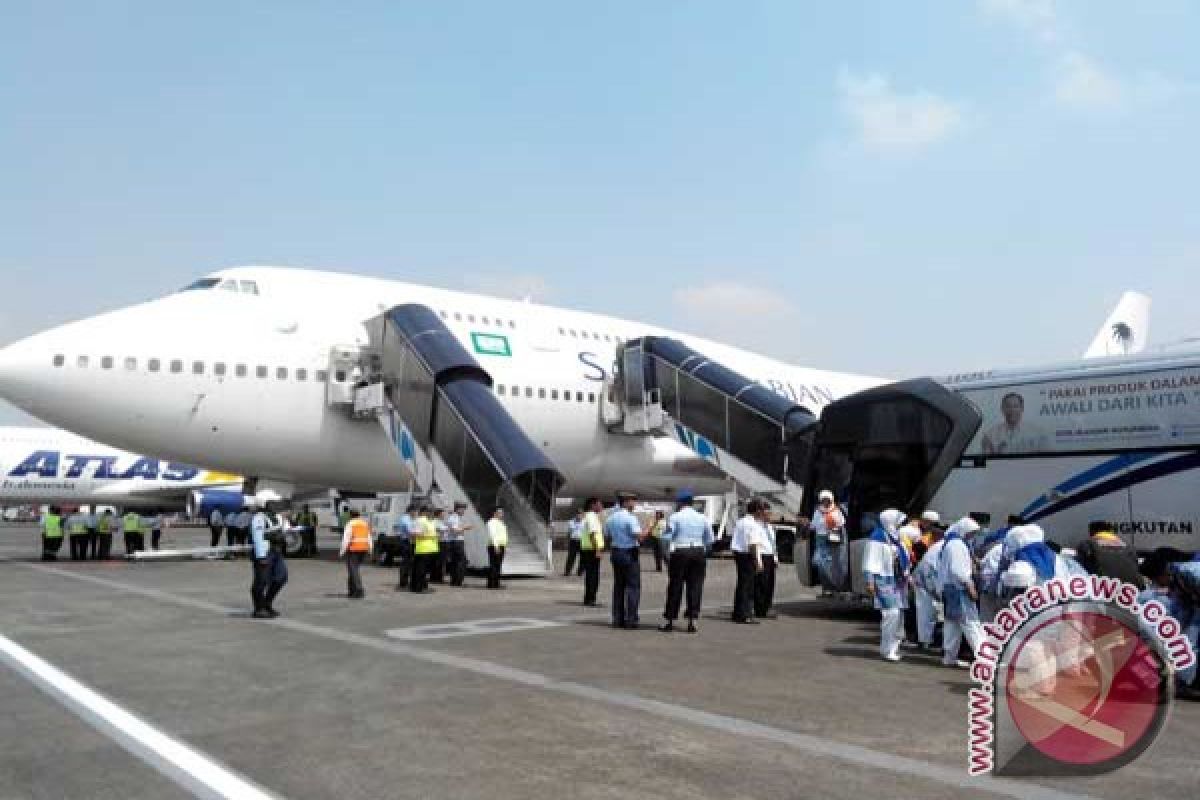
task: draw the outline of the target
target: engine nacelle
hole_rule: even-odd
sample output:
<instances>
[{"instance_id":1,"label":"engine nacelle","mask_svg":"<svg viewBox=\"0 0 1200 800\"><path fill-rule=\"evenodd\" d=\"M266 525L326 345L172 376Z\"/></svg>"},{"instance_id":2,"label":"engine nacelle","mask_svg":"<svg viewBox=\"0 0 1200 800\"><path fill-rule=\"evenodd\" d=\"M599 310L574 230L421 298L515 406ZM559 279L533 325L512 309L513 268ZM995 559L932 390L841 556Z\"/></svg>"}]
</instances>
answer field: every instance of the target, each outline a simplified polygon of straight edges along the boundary
<instances>
[{"instance_id":1,"label":"engine nacelle","mask_svg":"<svg viewBox=\"0 0 1200 800\"><path fill-rule=\"evenodd\" d=\"M224 515L241 511L246 508L246 497L241 491L213 489L191 491L187 501L187 510L188 516L194 519L208 520L213 510L218 510Z\"/></svg>"}]
</instances>

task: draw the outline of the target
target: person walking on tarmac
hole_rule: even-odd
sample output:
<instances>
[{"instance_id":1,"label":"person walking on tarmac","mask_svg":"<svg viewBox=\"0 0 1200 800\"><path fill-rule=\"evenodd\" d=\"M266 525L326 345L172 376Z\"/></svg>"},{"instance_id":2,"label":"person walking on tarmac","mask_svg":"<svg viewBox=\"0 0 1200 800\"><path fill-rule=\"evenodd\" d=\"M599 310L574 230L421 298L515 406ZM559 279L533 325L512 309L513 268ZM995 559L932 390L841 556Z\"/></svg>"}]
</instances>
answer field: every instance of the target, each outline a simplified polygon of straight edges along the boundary
<instances>
[{"instance_id":1,"label":"person walking on tarmac","mask_svg":"<svg viewBox=\"0 0 1200 800\"><path fill-rule=\"evenodd\" d=\"M281 526L269 517L267 511L273 510L269 503L267 508L258 510L251 519L250 532L252 551L253 577L251 592L254 609L252 616L256 618L274 618L280 616L273 606L274 600L288 580L287 569L278 535Z\"/></svg>"},{"instance_id":2,"label":"person walking on tarmac","mask_svg":"<svg viewBox=\"0 0 1200 800\"><path fill-rule=\"evenodd\" d=\"M124 547L126 556L144 549L145 543L140 514L133 510L127 510L122 518L122 528L124 536Z\"/></svg>"},{"instance_id":3,"label":"person walking on tarmac","mask_svg":"<svg viewBox=\"0 0 1200 800\"><path fill-rule=\"evenodd\" d=\"M301 530L301 557L315 558L319 555L316 541L317 519L315 513L311 511L310 506L305 504L300 512L296 517L296 524Z\"/></svg>"},{"instance_id":4,"label":"person walking on tarmac","mask_svg":"<svg viewBox=\"0 0 1200 800\"><path fill-rule=\"evenodd\" d=\"M770 522L769 511L764 513L761 523L764 535L761 553L762 568L754 574L754 611L756 619L772 619L777 616L772 610L775 588L775 581L777 562L776 532Z\"/></svg>"},{"instance_id":5,"label":"person walking on tarmac","mask_svg":"<svg viewBox=\"0 0 1200 800\"><path fill-rule=\"evenodd\" d=\"M89 541L87 522L88 514L78 509L67 517L67 531L69 538L71 561L77 561L86 560Z\"/></svg>"},{"instance_id":6,"label":"person walking on tarmac","mask_svg":"<svg viewBox=\"0 0 1200 800\"><path fill-rule=\"evenodd\" d=\"M413 537L413 564L409 584L410 591L414 593L424 593L433 591L429 586L429 577L433 559L437 558L439 550L437 528L430 516L429 506L423 506L419 512Z\"/></svg>"},{"instance_id":7,"label":"person walking on tarmac","mask_svg":"<svg viewBox=\"0 0 1200 800\"><path fill-rule=\"evenodd\" d=\"M737 624L759 624L754 617L755 576L764 570L763 553L766 547L765 519L768 509L766 502L753 497L747 504L745 514L736 523L730 545L736 563L736 580L732 619Z\"/></svg>"},{"instance_id":8,"label":"person walking on tarmac","mask_svg":"<svg viewBox=\"0 0 1200 800\"><path fill-rule=\"evenodd\" d=\"M110 510L106 509L99 516L97 520L97 545L93 557L98 560L107 560L111 553L113 532L116 525L116 521Z\"/></svg>"},{"instance_id":9,"label":"person walking on tarmac","mask_svg":"<svg viewBox=\"0 0 1200 800\"><path fill-rule=\"evenodd\" d=\"M667 520L661 541L664 547L669 547L668 566L668 581L666 605L663 615L666 621L658 630L665 632L674 631L674 621L678 618L685 587L687 599L685 615L688 633L697 633L695 622L700 612L706 568L706 557L714 539L707 519L695 509L693 492L683 491L677 496L677 511Z\"/></svg>"},{"instance_id":10,"label":"person walking on tarmac","mask_svg":"<svg viewBox=\"0 0 1200 800\"><path fill-rule=\"evenodd\" d=\"M361 566L372 550L373 542L369 523L360 517L357 511L351 511L350 518L343 532L339 556L346 558L348 595L352 599L362 599L365 595L360 573Z\"/></svg>"},{"instance_id":11,"label":"person walking on tarmac","mask_svg":"<svg viewBox=\"0 0 1200 800\"><path fill-rule=\"evenodd\" d=\"M649 545L655 561L655 568L657 572L662 572L663 562L666 557L665 546L662 537L666 527L665 512L657 510L650 529L650 536L646 541Z\"/></svg>"},{"instance_id":12,"label":"person walking on tarmac","mask_svg":"<svg viewBox=\"0 0 1200 800\"><path fill-rule=\"evenodd\" d=\"M583 511L579 509L568 523L568 531L567 552L563 576L568 578L578 559L578 570L577 575L583 575L583 564L580 555L580 543L583 527Z\"/></svg>"},{"instance_id":13,"label":"person walking on tarmac","mask_svg":"<svg viewBox=\"0 0 1200 800\"><path fill-rule=\"evenodd\" d=\"M95 560L98 546L98 517L95 506L91 506L87 514L87 524L88 534L87 545L85 549L84 558Z\"/></svg>"},{"instance_id":14,"label":"person walking on tarmac","mask_svg":"<svg viewBox=\"0 0 1200 800\"><path fill-rule=\"evenodd\" d=\"M221 536L224 525L224 517L220 509L214 507L210 513L208 522L210 529L210 547L215 548L220 545Z\"/></svg>"},{"instance_id":15,"label":"person walking on tarmac","mask_svg":"<svg viewBox=\"0 0 1200 800\"><path fill-rule=\"evenodd\" d=\"M639 626L640 587L640 570L639 553L641 545L651 534L650 528L644 528L633 511L638 497L632 493L624 493L619 496L621 508L610 515L604 526L604 534L611 543L611 559L614 575L611 616L613 627L633 630Z\"/></svg>"},{"instance_id":16,"label":"person walking on tarmac","mask_svg":"<svg viewBox=\"0 0 1200 800\"><path fill-rule=\"evenodd\" d=\"M487 523L488 535L488 568L487 589L504 589L500 581L503 562L507 546L508 538L507 526L504 521L504 512L502 508L496 508Z\"/></svg>"},{"instance_id":17,"label":"person walking on tarmac","mask_svg":"<svg viewBox=\"0 0 1200 800\"><path fill-rule=\"evenodd\" d=\"M444 509L436 508L433 512L433 522L438 534L439 547L437 555L431 561L430 581L441 584L445 582L447 563L450 548L449 543L449 530Z\"/></svg>"},{"instance_id":18,"label":"person walking on tarmac","mask_svg":"<svg viewBox=\"0 0 1200 800\"><path fill-rule=\"evenodd\" d=\"M580 543L581 568L584 576L584 592L583 605L593 607L597 605L597 596L601 561L600 555L606 545L600 515L602 507L600 500L593 497L586 500Z\"/></svg>"},{"instance_id":19,"label":"person walking on tarmac","mask_svg":"<svg viewBox=\"0 0 1200 800\"><path fill-rule=\"evenodd\" d=\"M41 560L46 561L56 561L63 542L63 521L57 506L49 506L47 510L43 515L40 523L43 549Z\"/></svg>"},{"instance_id":20,"label":"person walking on tarmac","mask_svg":"<svg viewBox=\"0 0 1200 800\"><path fill-rule=\"evenodd\" d=\"M148 516L148 526L151 531L151 548L156 551L160 549L160 544L164 520L161 510L155 509Z\"/></svg>"},{"instance_id":21,"label":"person walking on tarmac","mask_svg":"<svg viewBox=\"0 0 1200 800\"><path fill-rule=\"evenodd\" d=\"M408 588L413 570L413 539L417 526L415 515L418 510L417 504L410 504L393 525L393 536L395 540L397 549L398 577L397 590Z\"/></svg>"},{"instance_id":22,"label":"person walking on tarmac","mask_svg":"<svg viewBox=\"0 0 1200 800\"><path fill-rule=\"evenodd\" d=\"M445 545L447 549L446 563L452 586L462 586L465 581L467 563L465 535L471 526L465 523L462 518L462 513L467 509L467 504L461 501L455 503L453 511L446 517L447 538Z\"/></svg>"}]
</instances>

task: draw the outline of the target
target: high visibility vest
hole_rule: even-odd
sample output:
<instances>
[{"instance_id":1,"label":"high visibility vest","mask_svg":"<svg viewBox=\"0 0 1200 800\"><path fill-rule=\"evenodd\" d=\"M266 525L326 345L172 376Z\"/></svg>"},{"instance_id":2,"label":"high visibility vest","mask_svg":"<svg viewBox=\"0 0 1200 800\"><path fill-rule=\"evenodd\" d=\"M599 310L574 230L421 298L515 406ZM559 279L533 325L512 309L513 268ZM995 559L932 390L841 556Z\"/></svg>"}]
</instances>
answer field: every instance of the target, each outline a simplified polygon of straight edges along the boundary
<instances>
[{"instance_id":1,"label":"high visibility vest","mask_svg":"<svg viewBox=\"0 0 1200 800\"><path fill-rule=\"evenodd\" d=\"M126 533L139 533L141 530L141 522L140 517L137 513L129 512L123 516L123 531Z\"/></svg>"},{"instance_id":2,"label":"high visibility vest","mask_svg":"<svg viewBox=\"0 0 1200 800\"><path fill-rule=\"evenodd\" d=\"M428 518L420 518L417 522L417 529L414 535L414 555L431 555L439 552L438 531L434 522Z\"/></svg>"},{"instance_id":3,"label":"high visibility vest","mask_svg":"<svg viewBox=\"0 0 1200 800\"><path fill-rule=\"evenodd\" d=\"M45 533L44 534L46 538L62 538L63 534L61 517L55 514L49 513L44 518Z\"/></svg>"},{"instance_id":4,"label":"high visibility vest","mask_svg":"<svg viewBox=\"0 0 1200 800\"><path fill-rule=\"evenodd\" d=\"M348 523L349 527L350 537L347 547L347 552L367 552L371 549L370 542L370 526L366 521L360 518L357 518Z\"/></svg>"},{"instance_id":5,"label":"high visibility vest","mask_svg":"<svg viewBox=\"0 0 1200 800\"><path fill-rule=\"evenodd\" d=\"M597 513L588 511L585 515L583 525L583 530L580 542L580 548L583 550L596 550L599 543L599 549L603 549L603 529Z\"/></svg>"},{"instance_id":6,"label":"high visibility vest","mask_svg":"<svg viewBox=\"0 0 1200 800\"><path fill-rule=\"evenodd\" d=\"M494 518L488 521L487 525L489 533L490 543L493 547L507 547L508 537L507 526L502 520Z\"/></svg>"},{"instance_id":7,"label":"high visibility vest","mask_svg":"<svg viewBox=\"0 0 1200 800\"><path fill-rule=\"evenodd\" d=\"M97 531L101 534L107 534L111 533L112 521L108 515L102 515L97 520Z\"/></svg>"}]
</instances>

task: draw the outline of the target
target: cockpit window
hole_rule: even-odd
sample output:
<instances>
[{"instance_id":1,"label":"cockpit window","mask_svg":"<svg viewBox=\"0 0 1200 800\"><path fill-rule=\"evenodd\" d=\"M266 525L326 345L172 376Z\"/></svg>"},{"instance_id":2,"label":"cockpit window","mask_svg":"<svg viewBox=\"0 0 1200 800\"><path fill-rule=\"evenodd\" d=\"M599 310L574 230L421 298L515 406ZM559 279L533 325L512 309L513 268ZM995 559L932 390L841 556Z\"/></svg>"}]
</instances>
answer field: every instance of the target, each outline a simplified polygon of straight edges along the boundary
<instances>
[{"instance_id":1,"label":"cockpit window","mask_svg":"<svg viewBox=\"0 0 1200 800\"><path fill-rule=\"evenodd\" d=\"M236 292L238 289L237 281L230 279L223 280L220 285L220 288L224 290L228 290Z\"/></svg>"},{"instance_id":2,"label":"cockpit window","mask_svg":"<svg viewBox=\"0 0 1200 800\"><path fill-rule=\"evenodd\" d=\"M258 295L259 293L258 287L256 281L250 280L242 280L240 282L241 292L248 294Z\"/></svg>"},{"instance_id":3,"label":"cockpit window","mask_svg":"<svg viewBox=\"0 0 1200 800\"><path fill-rule=\"evenodd\" d=\"M203 290L210 289L216 286L220 283L220 279L216 278L203 278L196 281L182 289L181 291Z\"/></svg>"}]
</instances>

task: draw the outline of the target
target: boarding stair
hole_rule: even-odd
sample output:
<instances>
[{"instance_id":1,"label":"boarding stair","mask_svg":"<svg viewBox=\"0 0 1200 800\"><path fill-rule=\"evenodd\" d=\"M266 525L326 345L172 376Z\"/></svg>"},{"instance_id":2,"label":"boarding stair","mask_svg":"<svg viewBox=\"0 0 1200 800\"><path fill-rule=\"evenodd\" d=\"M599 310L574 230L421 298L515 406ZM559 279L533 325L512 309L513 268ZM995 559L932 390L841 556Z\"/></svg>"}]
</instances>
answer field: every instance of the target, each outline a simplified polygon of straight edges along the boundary
<instances>
[{"instance_id":1,"label":"boarding stair","mask_svg":"<svg viewBox=\"0 0 1200 800\"><path fill-rule=\"evenodd\" d=\"M674 338L647 336L619 344L616 355L616 368L604 391L601 413L610 432L627 435L671 436L729 477L739 495L753 494L764 498L782 512L791 515L800 514L809 450L817 425L816 415L781 395L703 355Z\"/></svg>"},{"instance_id":2,"label":"boarding stair","mask_svg":"<svg viewBox=\"0 0 1200 800\"><path fill-rule=\"evenodd\" d=\"M509 540L503 567L503 575L545 576L553 569L551 516L556 496L565 479L544 453L517 424L492 393L492 379L430 308L419 304L398 305L367 322L371 345L359 357L360 377L353 389L353 414L361 419L375 418L396 450L397 468L404 471L414 496L443 496L446 506L459 501L468 504L463 523L469 526L466 539L468 563L475 570L488 566L486 521L496 508L504 508Z\"/></svg>"}]
</instances>

